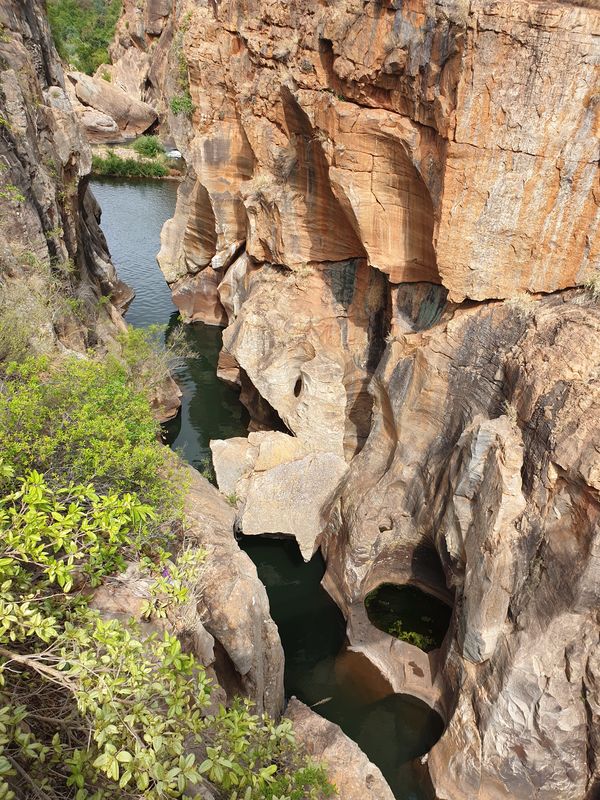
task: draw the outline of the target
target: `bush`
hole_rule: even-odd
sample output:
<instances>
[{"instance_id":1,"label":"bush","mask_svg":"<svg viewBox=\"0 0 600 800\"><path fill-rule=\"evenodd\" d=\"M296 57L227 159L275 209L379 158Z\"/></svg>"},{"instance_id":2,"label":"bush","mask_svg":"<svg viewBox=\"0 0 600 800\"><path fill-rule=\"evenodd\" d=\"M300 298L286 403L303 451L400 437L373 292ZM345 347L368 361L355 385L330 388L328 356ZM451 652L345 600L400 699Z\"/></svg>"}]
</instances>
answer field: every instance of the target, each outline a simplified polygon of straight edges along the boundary
<instances>
[{"instance_id":1,"label":"bush","mask_svg":"<svg viewBox=\"0 0 600 800\"><path fill-rule=\"evenodd\" d=\"M127 332L118 337L122 358L126 365L134 387L147 396L160 387L184 358L192 357L196 354L187 342L184 326L180 322L170 330L167 337L166 325L152 325L145 328L136 328L129 326Z\"/></svg>"},{"instance_id":2,"label":"bush","mask_svg":"<svg viewBox=\"0 0 600 800\"><path fill-rule=\"evenodd\" d=\"M122 158L110 150L105 159L100 156L93 156L92 163L92 174L96 176L107 177L121 177L160 178L167 176L169 172L168 168L163 164L157 161L147 160L138 160L131 158Z\"/></svg>"},{"instance_id":3,"label":"bush","mask_svg":"<svg viewBox=\"0 0 600 800\"><path fill-rule=\"evenodd\" d=\"M5 460L23 475L33 468L43 472L53 487L65 486L73 482L91 482L100 493L112 490L137 494L143 502L153 505L164 519L178 504L172 474L170 452L158 442L159 429L146 396L129 385L128 370L115 358L110 357L103 361L91 358L66 357L54 362L43 356L26 360L22 365L9 367L0 389L0 428L3 432L2 448Z\"/></svg>"},{"instance_id":4,"label":"bush","mask_svg":"<svg viewBox=\"0 0 600 800\"><path fill-rule=\"evenodd\" d=\"M132 146L136 153L144 157L150 158L154 158L160 154L164 153L164 149L157 136L149 135L144 135L135 140Z\"/></svg>"},{"instance_id":5,"label":"bush","mask_svg":"<svg viewBox=\"0 0 600 800\"><path fill-rule=\"evenodd\" d=\"M48 0L47 7L48 16L55 43L61 58L87 74L93 74L100 65L109 61L108 46L113 38L116 25L122 10L122 0Z\"/></svg>"},{"instance_id":6,"label":"bush","mask_svg":"<svg viewBox=\"0 0 600 800\"><path fill-rule=\"evenodd\" d=\"M191 116L194 110L194 106L190 94L183 94L181 95L177 95L171 98L170 105L171 110L174 115L182 115Z\"/></svg>"},{"instance_id":7,"label":"bush","mask_svg":"<svg viewBox=\"0 0 600 800\"><path fill-rule=\"evenodd\" d=\"M188 788L203 782L204 776L231 798L323 798L334 794L323 770L309 762L296 748L289 720L280 723L252 714L249 702L235 701L232 707L208 716L211 686L204 669L170 633L144 637L136 624L103 619L88 607L86 587L124 566L123 554L145 540L145 526L153 512L133 495L98 495L91 485L73 485L53 491L37 471L15 482L13 470L0 460L2 479L17 484L0 501L0 798L11 800L19 796L92 800L117 796L123 800L182 798ZM193 569L199 560L191 558L185 563Z\"/></svg>"}]
</instances>

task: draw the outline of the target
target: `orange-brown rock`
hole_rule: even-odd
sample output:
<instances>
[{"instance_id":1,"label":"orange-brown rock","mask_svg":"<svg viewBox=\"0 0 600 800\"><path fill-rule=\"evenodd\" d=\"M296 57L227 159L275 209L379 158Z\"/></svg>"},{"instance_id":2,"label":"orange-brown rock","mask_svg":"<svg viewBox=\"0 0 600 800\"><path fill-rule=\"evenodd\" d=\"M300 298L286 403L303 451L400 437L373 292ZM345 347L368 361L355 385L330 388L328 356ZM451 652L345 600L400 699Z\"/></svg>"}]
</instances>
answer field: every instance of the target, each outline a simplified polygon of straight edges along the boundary
<instances>
[{"instance_id":1,"label":"orange-brown rock","mask_svg":"<svg viewBox=\"0 0 600 800\"><path fill-rule=\"evenodd\" d=\"M177 16L166 21L160 6L157 27L127 2L125 19L142 23L142 38L129 33L125 49L121 27L118 56L137 46L146 52L153 37L159 42L147 96L161 97L163 105L177 89L170 76L184 58L195 109L190 126L171 114L170 119L202 195L202 209L179 210L181 228L195 230L201 217L203 235L215 232L209 250L218 253L243 239L252 258L302 270L303 265L363 258L394 281L441 281L453 300L507 297L521 290L546 292L582 283L599 267L599 146L598 59L599 11L567 3L451 2L337 0L333 3L226 0L214 6L182 3ZM198 245L181 241L168 258L178 263L182 246L190 253Z\"/></svg>"},{"instance_id":2,"label":"orange-brown rock","mask_svg":"<svg viewBox=\"0 0 600 800\"><path fill-rule=\"evenodd\" d=\"M78 72L71 72L67 75L72 104L86 130L89 141L99 143L134 138L148 130L157 119L157 114L151 106L137 99L118 86L100 77L94 77ZM112 119L113 125L109 124Z\"/></svg>"}]
</instances>

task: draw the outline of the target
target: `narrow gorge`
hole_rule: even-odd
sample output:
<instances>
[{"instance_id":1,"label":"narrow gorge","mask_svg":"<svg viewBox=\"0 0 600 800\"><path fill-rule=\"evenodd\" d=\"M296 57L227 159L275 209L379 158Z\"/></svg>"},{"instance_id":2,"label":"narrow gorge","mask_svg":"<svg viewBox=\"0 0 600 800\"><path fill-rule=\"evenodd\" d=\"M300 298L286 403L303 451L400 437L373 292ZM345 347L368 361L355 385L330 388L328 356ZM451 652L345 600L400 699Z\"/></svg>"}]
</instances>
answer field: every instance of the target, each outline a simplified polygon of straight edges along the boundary
<instances>
[{"instance_id":1,"label":"narrow gorge","mask_svg":"<svg viewBox=\"0 0 600 800\"><path fill-rule=\"evenodd\" d=\"M145 786L117 782L103 794L62 794L41 783L19 794L20 755L7 744L8 798L184 797L291 800L337 796L344 800L592 800L600 799L600 433L600 6L594 3L485 0L124 0L103 62L87 75L78 63L60 63L40 0L0 0L0 361L0 399L12 397L15 374L27 376L28 357L115 358L129 369L126 384L140 388L174 454L153 472L175 478L183 499L176 515L161 517L141 548L93 585L91 606L119 625L133 615L146 633L173 637L213 684L212 696L183 739L164 775L147 767L143 751L116 748L153 776ZM251 699L274 748L245 770L234 759L254 746L251 736L232 750L215 717L231 731L243 697ZM15 445L27 419L13 402L6 452L8 470L27 464L52 484L57 456ZM154 141L162 180L89 178L101 159L149 164L130 144ZM137 449L129 456L137 477L115 487L154 498ZM27 663L0 638L4 669ZM81 475L70 465L68 479L97 482L103 466ZM93 762L111 779L110 751ZM169 527L172 556L157 555ZM288 719L298 754L285 751ZM210 733L191 744L202 716ZM45 361L40 384L54 379Z\"/></svg>"}]
</instances>

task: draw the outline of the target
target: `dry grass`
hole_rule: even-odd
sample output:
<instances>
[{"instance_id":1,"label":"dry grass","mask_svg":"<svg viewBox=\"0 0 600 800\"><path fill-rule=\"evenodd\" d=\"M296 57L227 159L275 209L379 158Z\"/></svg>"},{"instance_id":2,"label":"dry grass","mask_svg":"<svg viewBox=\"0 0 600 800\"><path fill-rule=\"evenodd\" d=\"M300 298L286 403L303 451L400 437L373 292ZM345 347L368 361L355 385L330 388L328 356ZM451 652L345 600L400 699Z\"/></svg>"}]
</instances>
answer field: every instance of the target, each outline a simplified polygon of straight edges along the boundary
<instances>
[{"instance_id":1,"label":"dry grass","mask_svg":"<svg viewBox=\"0 0 600 800\"><path fill-rule=\"evenodd\" d=\"M521 316L530 316L534 313L536 301L534 297L525 291L521 291L504 301L505 306Z\"/></svg>"},{"instance_id":2,"label":"dry grass","mask_svg":"<svg viewBox=\"0 0 600 800\"><path fill-rule=\"evenodd\" d=\"M584 285L588 293L592 300L597 301L600 297L600 270L599 270L587 279Z\"/></svg>"}]
</instances>

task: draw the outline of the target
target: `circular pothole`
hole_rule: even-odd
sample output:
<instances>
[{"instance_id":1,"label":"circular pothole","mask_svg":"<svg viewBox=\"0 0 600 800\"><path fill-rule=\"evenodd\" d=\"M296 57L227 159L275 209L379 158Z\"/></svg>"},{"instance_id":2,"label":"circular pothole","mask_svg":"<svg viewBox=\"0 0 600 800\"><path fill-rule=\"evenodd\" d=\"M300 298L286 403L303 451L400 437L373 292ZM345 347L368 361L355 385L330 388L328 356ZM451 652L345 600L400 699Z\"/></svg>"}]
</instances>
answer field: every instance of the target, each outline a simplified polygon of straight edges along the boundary
<instances>
[{"instance_id":1,"label":"circular pothole","mask_svg":"<svg viewBox=\"0 0 600 800\"><path fill-rule=\"evenodd\" d=\"M445 603L413 586L383 583L365 597L365 605L370 622L379 629L399 639L414 645L427 652L440 647L448 628L452 611Z\"/></svg>"}]
</instances>

